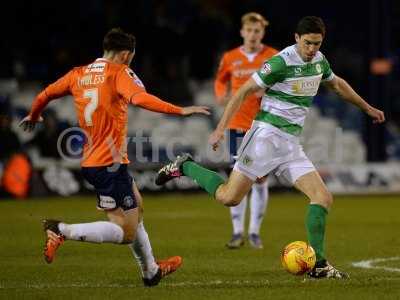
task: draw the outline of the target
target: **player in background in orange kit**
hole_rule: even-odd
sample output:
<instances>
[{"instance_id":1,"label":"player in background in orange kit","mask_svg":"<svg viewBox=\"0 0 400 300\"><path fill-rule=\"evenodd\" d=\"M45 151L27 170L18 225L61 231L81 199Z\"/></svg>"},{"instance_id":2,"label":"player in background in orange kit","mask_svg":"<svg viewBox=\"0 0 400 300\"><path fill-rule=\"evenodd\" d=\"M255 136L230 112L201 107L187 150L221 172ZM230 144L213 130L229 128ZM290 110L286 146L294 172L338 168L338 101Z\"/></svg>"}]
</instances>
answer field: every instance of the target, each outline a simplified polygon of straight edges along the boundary
<instances>
[{"instance_id":1,"label":"player in background in orange kit","mask_svg":"<svg viewBox=\"0 0 400 300\"><path fill-rule=\"evenodd\" d=\"M254 12L250 12L243 15L241 19L242 26L240 32L243 41L243 45L226 52L223 56L215 80L214 87L217 103L224 106L231 97L250 77L255 72L261 67L265 60L269 59L279 51L262 43L262 40L265 34L265 29L269 23L262 15ZM255 94L247 97L237 113L233 117L228 126L228 141L232 167L238 149L246 131L250 129L254 118L259 110L261 98L262 94ZM259 233L268 202L268 185L265 177L257 181L252 187L250 199L250 216L248 234L248 240L251 246L257 249L264 248ZM230 249L237 249L244 244L244 227L248 194L244 199L236 206L230 208L233 230L233 234L231 240L225 245Z\"/></svg>"},{"instance_id":2,"label":"player in background in orange kit","mask_svg":"<svg viewBox=\"0 0 400 300\"><path fill-rule=\"evenodd\" d=\"M104 55L89 65L74 68L65 75L46 88L35 98L29 115L22 120L20 125L27 131L31 131L41 119L40 114L49 101L70 94L74 97L74 102L80 125L87 135L87 141L84 147L82 162L82 173L85 179L96 188L97 196L97 207L105 212L109 221L102 221L78 224L69 224L53 220L44 220L44 226L47 236L44 255L47 262L51 263L59 246L66 240L71 240L98 243L128 244L141 268L144 286L156 286L161 278L175 271L182 263L181 257L177 256L160 262L155 261L149 239L142 220L142 199L134 181L127 171L128 160L125 141L127 132L127 115L128 105L132 104L152 111L170 114L189 115L194 113L209 114L206 107L194 106L182 108L163 101L156 97L147 93L141 81L129 67L135 53L135 37L118 29L113 29L105 35L103 42Z\"/></svg>"}]
</instances>

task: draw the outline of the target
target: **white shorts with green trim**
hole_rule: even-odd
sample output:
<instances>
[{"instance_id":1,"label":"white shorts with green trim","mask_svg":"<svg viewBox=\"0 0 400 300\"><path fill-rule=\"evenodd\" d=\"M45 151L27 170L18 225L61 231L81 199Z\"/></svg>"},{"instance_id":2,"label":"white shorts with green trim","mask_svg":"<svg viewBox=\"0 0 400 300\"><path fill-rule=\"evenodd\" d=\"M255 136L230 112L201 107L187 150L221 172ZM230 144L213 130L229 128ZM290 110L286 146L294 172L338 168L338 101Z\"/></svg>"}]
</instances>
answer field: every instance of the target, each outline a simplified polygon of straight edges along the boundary
<instances>
[{"instance_id":1,"label":"white shorts with green trim","mask_svg":"<svg viewBox=\"0 0 400 300\"><path fill-rule=\"evenodd\" d=\"M238 157L233 169L237 171L254 181L258 178L262 177L268 174L275 174L280 180L284 180L293 185L297 179L306 174L315 171L315 167L307 157L297 139L288 139L284 135L280 135L274 127L266 124L261 127L254 122L252 127L246 134L238 151Z\"/></svg>"}]
</instances>

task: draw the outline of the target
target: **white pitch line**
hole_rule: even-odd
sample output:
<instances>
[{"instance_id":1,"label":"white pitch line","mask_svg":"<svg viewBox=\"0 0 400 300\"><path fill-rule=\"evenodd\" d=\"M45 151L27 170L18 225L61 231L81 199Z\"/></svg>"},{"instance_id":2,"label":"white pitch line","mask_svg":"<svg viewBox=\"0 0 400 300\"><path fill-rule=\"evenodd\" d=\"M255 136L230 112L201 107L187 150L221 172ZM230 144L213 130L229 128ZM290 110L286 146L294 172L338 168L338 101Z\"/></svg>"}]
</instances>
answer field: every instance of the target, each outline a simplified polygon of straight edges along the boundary
<instances>
[{"instance_id":1,"label":"white pitch line","mask_svg":"<svg viewBox=\"0 0 400 300\"><path fill-rule=\"evenodd\" d=\"M400 260L400 257L391 257L389 258L379 258L370 260L366 260L358 262L354 262L353 261L352 266L361 268L370 269L381 269L386 271L395 272L400 272L400 268L394 268L382 266L375 266L372 264L389 261L395 261Z\"/></svg>"}]
</instances>

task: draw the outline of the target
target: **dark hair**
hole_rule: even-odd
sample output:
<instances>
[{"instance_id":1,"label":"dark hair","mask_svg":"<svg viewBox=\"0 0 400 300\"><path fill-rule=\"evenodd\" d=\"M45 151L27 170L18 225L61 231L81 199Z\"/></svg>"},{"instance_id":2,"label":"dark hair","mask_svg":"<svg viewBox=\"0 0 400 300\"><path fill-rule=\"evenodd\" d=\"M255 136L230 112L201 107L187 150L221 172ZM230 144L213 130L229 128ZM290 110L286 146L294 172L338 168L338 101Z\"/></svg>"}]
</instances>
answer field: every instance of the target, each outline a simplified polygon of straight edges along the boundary
<instances>
[{"instance_id":1,"label":"dark hair","mask_svg":"<svg viewBox=\"0 0 400 300\"><path fill-rule=\"evenodd\" d=\"M122 29L118 28L113 28L106 34L103 40L103 50L106 51L118 51L129 50L130 52L134 52L136 44L136 38L131 34L124 32Z\"/></svg>"},{"instance_id":2,"label":"dark hair","mask_svg":"<svg viewBox=\"0 0 400 300\"><path fill-rule=\"evenodd\" d=\"M318 17L314 16L306 16L301 19L298 23L295 32L299 35L314 33L315 34L322 34L323 38L325 35L325 25L322 19Z\"/></svg>"}]
</instances>

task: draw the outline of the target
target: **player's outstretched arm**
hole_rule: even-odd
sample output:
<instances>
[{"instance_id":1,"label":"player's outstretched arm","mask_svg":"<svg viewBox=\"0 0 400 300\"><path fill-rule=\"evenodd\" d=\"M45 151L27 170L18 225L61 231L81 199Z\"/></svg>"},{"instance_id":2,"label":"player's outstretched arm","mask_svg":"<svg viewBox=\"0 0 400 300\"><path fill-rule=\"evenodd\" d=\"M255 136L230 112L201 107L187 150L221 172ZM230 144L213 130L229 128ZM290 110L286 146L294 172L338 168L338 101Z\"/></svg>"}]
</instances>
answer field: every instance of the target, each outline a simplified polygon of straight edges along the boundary
<instances>
[{"instance_id":1,"label":"player's outstretched arm","mask_svg":"<svg viewBox=\"0 0 400 300\"><path fill-rule=\"evenodd\" d=\"M41 113L47 105L51 98L47 96L46 91L47 90L43 90L42 92L38 94L32 104L31 110L27 116L23 118L19 124L19 128L20 127L25 131L30 132L34 130L36 126L36 124L43 121L42 117L40 115Z\"/></svg>"},{"instance_id":2,"label":"player's outstretched arm","mask_svg":"<svg viewBox=\"0 0 400 300\"><path fill-rule=\"evenodd\" d=\"M212 145L213 149L216 150L218 146L219 141L223 138L224 132L226 129L232 116L236 113L247 96L252 93L262 90L262 88L255 82L253 78L250 78L245 84L240 87L238 91L234 94L232 98L228 103L225 109L222 117L219 122L217 127L214 131L209 138L209 144Z\"/></svg>"},{"instance_id":3,"label":"player's outstretched arm","mask_svg":"<svg viewBox=\"0 0 400 300\"><path fill-rule=\"evenodd\" d=\"M151 111L169 114L188 115L194 114L196 113L208 115L211 113L208 110L209 108L205 106L196 106L180 107L164 101L153 95L143 91L132 96L131 99L131 103L135 105Z\"/></svg>"},{"instance_id":4,"label":"player's outstretched arm","mask_svg":"<svg viewBox=\"0 0 400 300\"><path fill-rule=\"evenodd\" d=\"M362 97L358 95L348 83L343 79L336 75L332 80L326 82L325 85L332 90L337 94L343 99L348 102L349 102L358 107L372 118L374 123L383 123L385 120L384 112L368 104Z\"/></svg>"},{"instance_id":5,"label":"player's outstretched arm","mask_svg":"<svg viewBox=\"0 0 400 300\"><path fill-rule=\"evenodd\" d=\"M22 120L19 125L23 130L29 132L33 131L37 123L43 121L41 113L50 101L69 94L69 88L73 71L71 71L59 79L55 82L51 84L38 94L34 100L29 114L24 118Z\"/></svg>"}]
</instances>

